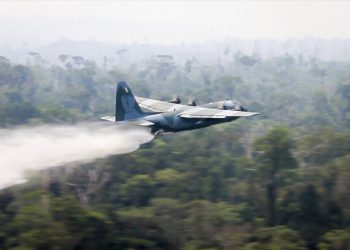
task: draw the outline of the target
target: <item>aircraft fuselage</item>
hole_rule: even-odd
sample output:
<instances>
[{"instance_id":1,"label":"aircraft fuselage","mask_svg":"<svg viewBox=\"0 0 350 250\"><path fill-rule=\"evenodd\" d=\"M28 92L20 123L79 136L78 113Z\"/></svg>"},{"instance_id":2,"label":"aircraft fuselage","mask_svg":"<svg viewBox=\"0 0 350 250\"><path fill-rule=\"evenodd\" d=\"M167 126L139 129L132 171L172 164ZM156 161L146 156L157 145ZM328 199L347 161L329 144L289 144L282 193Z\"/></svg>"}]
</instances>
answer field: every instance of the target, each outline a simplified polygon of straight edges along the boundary
<instances>
[{"instance_id":1,"label":"aircraft fuselage","mask_svg":"<svg viewBox=\"0 0 350 250\"><path fill-rule=\"evenodd\" d=\"M206 127L217 124L230 122L239 118L237 117L228 117L220 119L207 119L203 118L197 119L189 119L178 116L183 110L178 110L170 112L165 113L150 115L143 118L143 119L148 121L154 123L154 128L155 130L159 129L166 133L169 132L176 132L188 130L192 130Z\"/></svg>"}]
</instances>

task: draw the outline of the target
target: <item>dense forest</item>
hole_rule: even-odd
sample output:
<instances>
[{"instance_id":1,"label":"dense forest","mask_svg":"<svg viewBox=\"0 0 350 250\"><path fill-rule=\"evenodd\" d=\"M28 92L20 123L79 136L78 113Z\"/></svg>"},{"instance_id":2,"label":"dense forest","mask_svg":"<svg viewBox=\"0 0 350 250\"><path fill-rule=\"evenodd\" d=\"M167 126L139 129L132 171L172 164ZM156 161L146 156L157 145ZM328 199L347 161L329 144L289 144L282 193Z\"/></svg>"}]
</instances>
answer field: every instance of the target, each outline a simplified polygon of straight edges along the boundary
<instances>
[{"instance_id":1,"label":"dense forest","mask_svg":"<svg viewBox=\"0 0 350 250\"><path fill-rule=\"evenodd\" d=\"M199 104L231 98L237 99L250 111L259 112L261 116L240 119L232 123L215 126L199 130L160 136L131 154L117 155L83 164L73 163L31 174L30 182L0 190L0 249L24 250L69 249L135 249L224 250L232 249L253 250L304 250L350 250L350 61L326 61L314 56L287 54L263 58L258 51L248 54L225 48L215 60L204 61L194 56L180 61L170 54L154 54L137 62L125 63L129 49L122 49L98 62L80 55L57 54L57 63L50 63L40 53L32 51L28 54L26 63L18 64L0 56L0 127L7 128L45 124L72 124L82 121L94 121L103 115L111 115L114 111L114 83L125 79L137 95L168 101L178 94L184 103L195 98Z\"/></svg>"}]
</instances>

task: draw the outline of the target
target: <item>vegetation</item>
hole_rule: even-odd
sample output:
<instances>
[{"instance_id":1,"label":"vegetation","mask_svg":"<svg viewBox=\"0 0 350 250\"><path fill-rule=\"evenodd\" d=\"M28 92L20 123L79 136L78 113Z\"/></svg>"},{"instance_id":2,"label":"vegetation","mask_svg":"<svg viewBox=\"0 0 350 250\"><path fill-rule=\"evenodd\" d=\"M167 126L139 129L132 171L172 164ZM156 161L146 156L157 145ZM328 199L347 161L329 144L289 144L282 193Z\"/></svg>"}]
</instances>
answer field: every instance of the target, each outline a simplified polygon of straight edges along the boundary
<instances>
[{"instance_id":1,"label":"vegetation","mask_svg":"<svg viewBox=\"0 0 350 250\"><path fill-rule=\"evenodd\" d=\"M123 79L127 80L138 95L170 100L175 92L185 100L195 96L201 103L234 97L250 110L260 112L261 116L195 131L161 137L128 155L114 156L74 167L64 166L42 172L28 183L0 191L0 249L24 250L41 249L158 249L200 250L229 249L255 250L318 249L350 249L350 63L337 61L327 62L314 57L306 58L289 55L262 60L258 53L251 55L223 53L222 58L211 64L204 64L194 57L180 64L171 55L158 55L137 63L122 66L118 63L100 65L81 56L59 55L60 65L50 65L38 53L29 55L35 59L25 65L17 65L0 56L0 124L3 128L22 124L33 125L44 123L72 123L84 120L93 120L102 115L114 113L114 82ZM121 50L116 56L125 56Z\"/></svg>"}]
</instances>

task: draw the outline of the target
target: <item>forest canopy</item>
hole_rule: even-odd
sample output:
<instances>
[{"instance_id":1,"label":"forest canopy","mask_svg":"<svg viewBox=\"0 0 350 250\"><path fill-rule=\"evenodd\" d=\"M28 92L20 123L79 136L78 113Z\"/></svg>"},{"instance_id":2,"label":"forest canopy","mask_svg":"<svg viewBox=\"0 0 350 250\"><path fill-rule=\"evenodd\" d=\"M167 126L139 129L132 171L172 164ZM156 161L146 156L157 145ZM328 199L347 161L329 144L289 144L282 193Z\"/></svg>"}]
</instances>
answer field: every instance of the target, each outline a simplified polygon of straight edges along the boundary
<instances>
[{"instance_id":1,"label":"forest canopy","mask_svg":"<svg viewBox=\"0 0 350 250\"><path fill-rule=\"evenodd\" d=\"M29 182L0 191L0 249L177 249L181 250L238 249L246 250L273 249L302 249L337 250L350 249L350 62L338 60L326 61L314 56L287 54L265 58L257 51L253 53L231 52L230 48L224 49L215 60L209 61L194 57L177 59L175 55L158 53L136 62L128 59L129 50L125 48L103 57L102 62L80 55L59 54L56 62L51 62L35 51L28 53L26 63L17 64L3 56L0 57L0 127L5 128L43 124L69 124L84 121L95 121L101 116L114 114L114 89L116 81L127 80L136 95L169 101L176 95L180 96L184 103L195 98L198 104L230 98L239 100L249 111L260 112L260 116L204 129L159 137L130 154L118 155L82 164L66 165L32 174Z\"/></svg>"}]
</instances>

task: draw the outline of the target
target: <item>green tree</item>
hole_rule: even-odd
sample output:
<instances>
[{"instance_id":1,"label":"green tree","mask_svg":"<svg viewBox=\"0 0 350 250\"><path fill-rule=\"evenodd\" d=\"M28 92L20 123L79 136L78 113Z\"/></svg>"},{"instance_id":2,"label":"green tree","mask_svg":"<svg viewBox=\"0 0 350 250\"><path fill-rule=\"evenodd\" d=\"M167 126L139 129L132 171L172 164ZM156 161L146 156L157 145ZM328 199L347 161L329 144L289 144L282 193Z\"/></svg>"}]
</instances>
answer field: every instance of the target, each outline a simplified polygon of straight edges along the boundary
<instances>
[{"instance_id":1,"label":"green tree","mask_svg":"<svg viewBox=\"0 0 350 250\"><path fill-rule=\"evenodd\" d=\"M252 238L252 242L247 243L243 248L245 250L306 250L305 243L297 232L287 227L283 226L275 226L277 227L264 228L257 230Z\"/></svg>"},{"instance_id":2,"label":"green tree","mask_svg":"<svg viewBox=\"0 0 350 250\"><path fill-rule=\"evenodd\" d=\"M322 243L321 241L318 246L320 250L349 250L350 248L350 231L349 229L339 230L341 229L337 229L326 233L323 237Z\"/></svg>"},{"instance_id":3,"label":"green tree","mask_svg":"<svg viewBox=\"0 0 350 250\"><path fill-rule=\"evenodd\" d=\"M295 148L295 144L291 137L287 128L281 127L277 128L273 129L266 135L260 138L255 141L255 149L259 155L256 158L261 176L263 182L266 188L268 215L268 225L272 226L276 224L276 207L277 191L278 187L281 183L281 172L287 169L295 168L298 165L291 151Z\"/></svg>"},{"instance_id":4,"label":"green tree","mask_svg":"<svg viewBox=\"0 0 350 250\"><path fill-rule=\"evenodd\" d=\"M134 175L134 176L128 179L126 183L122 186L123 194L128 203L130 203L135 206L142 206L147 205L152 196L154 192L154 183L150 176L146 175Z\"/></svg>"},{"instance_id":5,"label":"green tree","mask_svg":"<svg viewBox=\"0 0 350 250\"><path fill-rule=\"evenodd\" d=\"M314 186L312 185L308 185L300 191L299 198L299 211L297 215L296 221L299 222L297 226L303 237L307 241L309 249L315 249L320 236L323 232L325 224L320 202L320 198Z\"/></svg>"}]
</instances>

